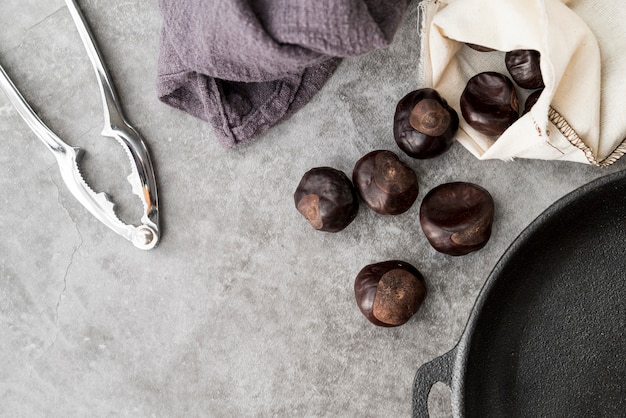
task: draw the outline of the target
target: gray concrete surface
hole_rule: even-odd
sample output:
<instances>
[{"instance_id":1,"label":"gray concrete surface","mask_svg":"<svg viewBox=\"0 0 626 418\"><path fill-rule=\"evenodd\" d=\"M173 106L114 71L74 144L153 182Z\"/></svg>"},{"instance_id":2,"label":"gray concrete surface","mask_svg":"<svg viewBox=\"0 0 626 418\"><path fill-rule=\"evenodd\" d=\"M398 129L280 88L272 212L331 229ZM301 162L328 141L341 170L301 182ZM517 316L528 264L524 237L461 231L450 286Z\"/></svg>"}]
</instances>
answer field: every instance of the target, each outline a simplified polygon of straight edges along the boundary
<instances>
[{"instance_id":1,"label":"gray concrete surface","mask_svg":"<svg viewBox=\"0 0 626 418\"><path fill-rule=\"evenodd\" d=\"M624 168L623 160L606 170L573 163L536 161L479 161L457 144L441 158L421 162L404 157L420 178L420 200L429 189L444 182L459 180L476 182L491 191L497 206L493 237L483 250L458 259L442 255L431 249L418 227L418 205L396 218L377 215L363 206L352 226L337 234L314 232L294 208L292 195L302 174L311 167L328 165L349 173L359 157L374 149L397 150L390 125L396 101L415 86L415 11L410 11L391 48L344 61L332 79L307 107L254 143L234 151L219 148L208 125L160 103L154 95L160 21L157 2L82 0L81 4L96 34L128 117L149 142L158 176L163 233L159 247L149 252L140 251L95 220L63 187L54 159L22 121L3 94L0 99L0 416L311 417L410 417L412 381L417 367L452 348L461 334L477 294L500 256L523 228L558 198L595 178ZM0 61L44 121L67 142L85 148L84 172L92 186L115 197L122 219L135 222L141 209L125 178L129 171L126 157L116 142L100 137L102 111L94 75L63 1L3 0L0 16ZM420 312L402 328L384 329L370 325L355 306L353 279L365 264L395 258L413 263L426 277L429 294ZM449 416L449 391L439 383L430 397L431 417Z\"/></svg>"}]
</instances>

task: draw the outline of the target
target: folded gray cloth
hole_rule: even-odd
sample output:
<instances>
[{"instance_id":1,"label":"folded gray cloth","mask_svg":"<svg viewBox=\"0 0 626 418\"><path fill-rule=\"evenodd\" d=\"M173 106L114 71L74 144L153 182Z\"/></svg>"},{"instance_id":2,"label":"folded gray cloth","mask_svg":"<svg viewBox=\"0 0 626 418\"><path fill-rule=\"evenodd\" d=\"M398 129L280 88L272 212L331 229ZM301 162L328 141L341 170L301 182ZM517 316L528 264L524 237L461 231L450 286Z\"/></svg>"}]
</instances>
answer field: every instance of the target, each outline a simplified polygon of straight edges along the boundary
<instances>
[{"instance_id":1,"label":"folded gray cloth","mask_svg":"<svg viewBox=\"0 0 626 418\"><path fill-rule=\"evenodd\" d=\"M223 147L231 147L248 142L289 116L308 102L320 89L336 68L343 57L360 55L390 44L410 0L158 0L163 17L158 70L157 91L160 100L210 123Z\"/></svg>"}]
</instances>

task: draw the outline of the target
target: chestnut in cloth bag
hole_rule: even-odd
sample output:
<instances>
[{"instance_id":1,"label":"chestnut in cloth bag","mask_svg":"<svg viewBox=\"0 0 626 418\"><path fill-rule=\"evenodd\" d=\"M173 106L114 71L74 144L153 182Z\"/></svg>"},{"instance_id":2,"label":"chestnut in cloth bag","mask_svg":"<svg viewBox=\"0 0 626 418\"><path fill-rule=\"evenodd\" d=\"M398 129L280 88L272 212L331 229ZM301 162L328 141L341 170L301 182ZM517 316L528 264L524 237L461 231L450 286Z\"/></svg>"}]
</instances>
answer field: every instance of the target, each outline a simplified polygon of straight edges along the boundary
<instances>
[{"instance_id":1,"label":"chestnut in cloth bag","mask_svg":"<svg viewBox=\"0 0 626 418\"><path fill-rule=\"evenodd\" d=\"M490 137L477 132L461 118L457 140L478 158L510 160L517 158L572 161L601 166L611 165L626 152L626 28L626 3L622 0L422 0L418 5L420 41L418 76L420 85L437 89L460 115L460 96L470 78L483 71L496 71L510 77L504 63L505 52L520 49L537 50L540 54L540 67L545 87L534 106L498 137ZM521 109L530 92L516 86ZM467 43L483 46L496 51L480 52L468 47Z\"/></svg>"}]
</instances>

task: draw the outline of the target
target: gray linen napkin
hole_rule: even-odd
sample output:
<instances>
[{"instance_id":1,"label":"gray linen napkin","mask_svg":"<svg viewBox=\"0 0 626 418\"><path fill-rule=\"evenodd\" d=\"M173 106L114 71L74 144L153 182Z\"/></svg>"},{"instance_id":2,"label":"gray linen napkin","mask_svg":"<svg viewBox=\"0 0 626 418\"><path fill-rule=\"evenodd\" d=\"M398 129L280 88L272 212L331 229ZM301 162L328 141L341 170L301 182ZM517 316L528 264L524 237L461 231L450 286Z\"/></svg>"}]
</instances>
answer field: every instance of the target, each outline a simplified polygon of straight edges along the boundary
<instances>
[{"instance_id":1,"label":"gray linen napkin","mask_svg":"<svg viewBox=\"0 0 626 418\"><path fill-rule=\"evenodd\" d=\"M223 147L232 147L249 142L305 105L332 74L343 57L360 55L389 45L411 0L158 0L163 17L157 83L157 93L161 101L210 123Z\"/></svg>"}]
</instances>

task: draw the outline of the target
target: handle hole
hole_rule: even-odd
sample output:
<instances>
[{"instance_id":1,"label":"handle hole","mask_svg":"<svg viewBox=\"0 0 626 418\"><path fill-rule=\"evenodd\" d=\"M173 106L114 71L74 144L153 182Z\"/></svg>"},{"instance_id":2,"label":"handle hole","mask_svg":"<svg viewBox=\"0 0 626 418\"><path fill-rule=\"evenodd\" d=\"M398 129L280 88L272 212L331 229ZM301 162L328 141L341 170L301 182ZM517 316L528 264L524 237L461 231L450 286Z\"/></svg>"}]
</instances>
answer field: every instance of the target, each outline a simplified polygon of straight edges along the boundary
<instances>
[{"instance_id":1,"label":"handle hole","mask_svg":"<svg viewBox=\"0 0 626 418\"><path fill-rule=\"evenodd\" d=\"M433 385L429 394L428 400L429 418L452 418L451 395L451 391L449 387L443 383L439 382Z\"/></svg>"}]
</instances>

